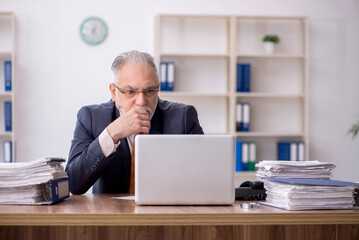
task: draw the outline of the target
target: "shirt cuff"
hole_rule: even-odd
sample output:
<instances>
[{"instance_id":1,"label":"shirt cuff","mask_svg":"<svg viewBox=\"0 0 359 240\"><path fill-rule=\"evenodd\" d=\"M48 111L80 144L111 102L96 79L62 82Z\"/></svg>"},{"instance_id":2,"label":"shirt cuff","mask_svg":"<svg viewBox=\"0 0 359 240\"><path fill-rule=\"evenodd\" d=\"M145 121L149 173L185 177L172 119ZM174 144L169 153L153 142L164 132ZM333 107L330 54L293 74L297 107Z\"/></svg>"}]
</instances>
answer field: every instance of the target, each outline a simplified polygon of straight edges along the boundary
<instances>
[{"instance_id":1,"label":"shirt cuff","mask_svg":"<svg viewBox=\"0 0 359 240\"><path fill-rule=\"evenodd\" d=\"M99 136L99 140L100 148L105 157L107 157L111 154L115 152L117 148L120 144L120 140L116 145L113 140L109 134L106 128L105 128L101 134Z\"/></svg>"}]
</instances>

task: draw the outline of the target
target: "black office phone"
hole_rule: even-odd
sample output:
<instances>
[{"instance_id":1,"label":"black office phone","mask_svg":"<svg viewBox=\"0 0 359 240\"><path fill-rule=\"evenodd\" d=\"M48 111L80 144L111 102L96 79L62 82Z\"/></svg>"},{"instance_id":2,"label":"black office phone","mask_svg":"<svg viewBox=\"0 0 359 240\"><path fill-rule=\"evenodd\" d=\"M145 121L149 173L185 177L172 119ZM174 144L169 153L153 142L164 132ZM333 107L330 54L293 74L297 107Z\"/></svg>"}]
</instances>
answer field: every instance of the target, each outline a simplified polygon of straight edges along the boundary
<instances>
[{"instance_id":1,"label":"black office phone","mask_svg":"<svg viewBox=\"0 0 359 240\"><path fill-rule=\"evenodd\" d=\"M252 180L254 181L246 181L242 183L239 187L235 189L235 199L238 200L265 200L266 198L266 191L264 187L264 183L262 181L256 180Z\"/></svg>"}]
</instances>

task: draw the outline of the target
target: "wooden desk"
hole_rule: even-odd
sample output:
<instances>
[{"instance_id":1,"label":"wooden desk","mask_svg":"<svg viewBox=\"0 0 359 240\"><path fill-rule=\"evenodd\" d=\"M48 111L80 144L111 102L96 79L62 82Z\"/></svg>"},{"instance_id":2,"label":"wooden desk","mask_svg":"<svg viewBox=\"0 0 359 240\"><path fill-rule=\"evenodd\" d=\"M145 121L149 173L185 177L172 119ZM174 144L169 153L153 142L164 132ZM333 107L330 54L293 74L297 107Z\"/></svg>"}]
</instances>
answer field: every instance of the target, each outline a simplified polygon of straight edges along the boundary
<instances>
[{"instance_id":1,"label":"wooden desk","mask_svg":"<svg viewBox=\"0 0 359 240\"><path fill-rule=\"evenodd\" d=\"M115 199L111 197L120 195L88 195L74 196L53 206L38 206L0 205L0 239L114 239L226 239L259 239L263 240L270 239L316 239L323 239L327 240L336 239L359 239L359 210L286 211L264 206L257 209L246 210L241 208L238 201L232 206L135 206L134 201Z\"/></svg>"}]
</instances>

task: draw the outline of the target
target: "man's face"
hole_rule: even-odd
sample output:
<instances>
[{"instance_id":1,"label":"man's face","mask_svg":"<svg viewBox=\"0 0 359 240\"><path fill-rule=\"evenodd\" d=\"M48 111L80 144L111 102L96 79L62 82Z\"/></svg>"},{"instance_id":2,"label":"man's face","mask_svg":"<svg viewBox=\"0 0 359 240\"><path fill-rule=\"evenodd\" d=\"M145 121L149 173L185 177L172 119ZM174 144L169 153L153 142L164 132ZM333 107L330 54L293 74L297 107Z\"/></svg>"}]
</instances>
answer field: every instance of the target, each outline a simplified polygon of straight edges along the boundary
<instances>
[{"instance_id":1,"label":"man's face","mask_svg":"<svg viewBox=\"0 0 359 240\"><path fill-rule=\"evenodd\" d=\"M159 82L156 74L151 66L144 66L140 64L125 64L120 71L120 74L114 79L114 83L118 86L118 88L124 91L129 90L133 90L141 92L130 98L116 89L111 83L110 88L112 99L115 103L117 108L123 113L127 112L133 108L140 107L151 108L151 117L152 117L156 108L158 100L158 95L157 93L150 97L146 97L142 92L143 90L158 88L159 86Z\"/></svg>"}]
</instances>

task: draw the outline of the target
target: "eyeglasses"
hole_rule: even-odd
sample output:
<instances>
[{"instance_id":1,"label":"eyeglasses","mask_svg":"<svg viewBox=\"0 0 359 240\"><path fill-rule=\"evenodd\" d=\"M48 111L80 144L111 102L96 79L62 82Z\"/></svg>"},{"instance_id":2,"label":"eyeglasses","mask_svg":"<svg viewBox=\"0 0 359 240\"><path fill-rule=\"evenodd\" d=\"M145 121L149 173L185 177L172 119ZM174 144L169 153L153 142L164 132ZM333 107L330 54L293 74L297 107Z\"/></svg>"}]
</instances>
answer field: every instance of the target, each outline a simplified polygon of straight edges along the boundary
<instances>
[{"instance_id":1,"label":"eyeglasses","mask_svg":"<svg viewBox=\"0 0 359 240\"><path fill-rule=\"evenodd\" d=\"M143 93L145 97L150 97L154 96L158 91L159 93L159 88L151 88L145 89L141 91L128 89L129 90L123 90L118 87L118 86L113 83L112 83L115 88L120 92L126 96L127 98L131 98L140 93Z\"/></svg>"}]
</instances>

